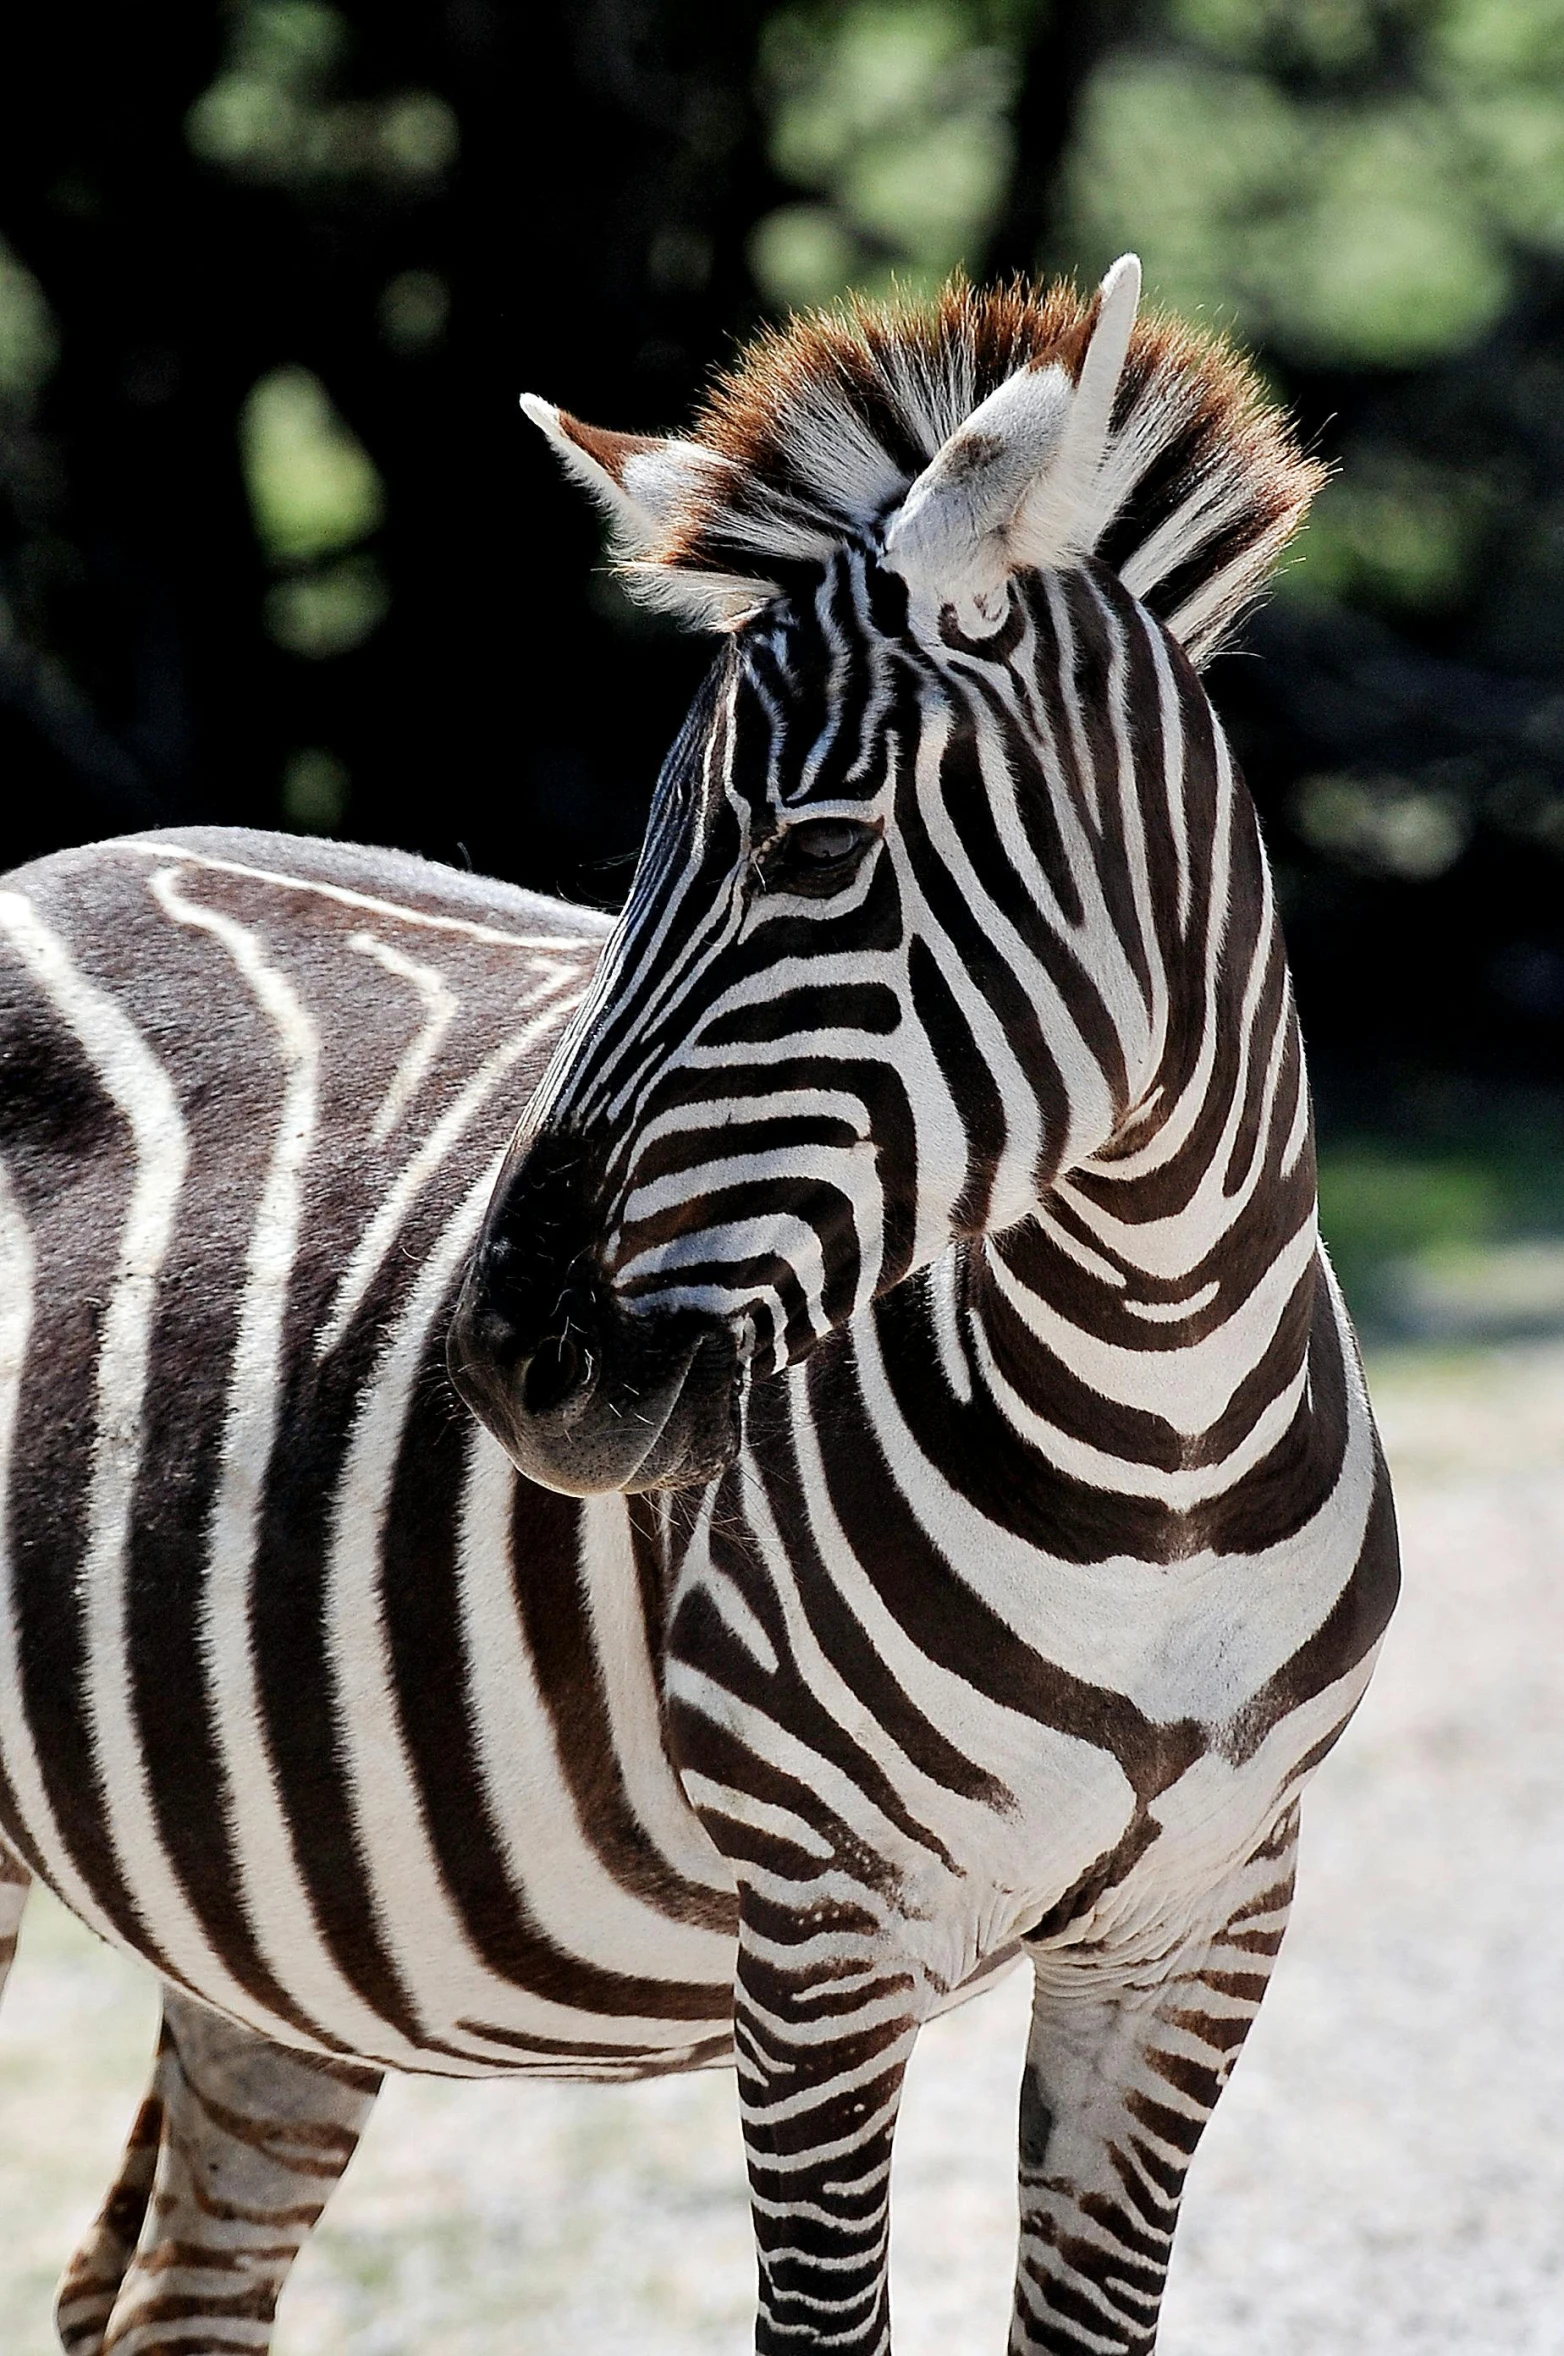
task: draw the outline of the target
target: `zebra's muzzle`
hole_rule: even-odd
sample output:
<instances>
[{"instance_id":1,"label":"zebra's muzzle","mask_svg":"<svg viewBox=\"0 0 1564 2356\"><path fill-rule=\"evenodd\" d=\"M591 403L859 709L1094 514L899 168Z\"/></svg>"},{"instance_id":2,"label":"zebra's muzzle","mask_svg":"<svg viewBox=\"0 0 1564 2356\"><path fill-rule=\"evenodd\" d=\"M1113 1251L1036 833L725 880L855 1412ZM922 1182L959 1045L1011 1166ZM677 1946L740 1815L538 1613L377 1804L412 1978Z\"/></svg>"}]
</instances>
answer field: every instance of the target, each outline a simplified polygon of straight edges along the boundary
<instances>
[{"instance_id":1,"label":"zebra's muzzle","mask_svg":"<svg viewBox=\"0 0 1564 2356\"><path fill-rule=\"evenodd\" d=\"M447 1342L448 1367L460 1395L524 1474L548 1488L574 1495L687 1486L717 1476L737 1454L745 1350L723 1320L689 1309L623 1304L600 1269L602 1167L596 1150L577 1136L546 1133L517 1142L502 1169L458 1299Z\"/></svg>"},{"instance_id":2,"label":"zebra's muzzle","mask_svg":"<svg viewBox=\"0 0 1564 2356\"><path fill-rule=\"evenodd\" d=\"M456 1389L524 1475L552 1489L574 1495L680 1487L714 1478L731 1462L739 1447L742 1353L726 1326L676 1313L632 1315L574 1285L563 1294L547 1331L528 1347L474 1265L462 1290L448 1338L447 1359Z\"/></svg>"}]
</instances>

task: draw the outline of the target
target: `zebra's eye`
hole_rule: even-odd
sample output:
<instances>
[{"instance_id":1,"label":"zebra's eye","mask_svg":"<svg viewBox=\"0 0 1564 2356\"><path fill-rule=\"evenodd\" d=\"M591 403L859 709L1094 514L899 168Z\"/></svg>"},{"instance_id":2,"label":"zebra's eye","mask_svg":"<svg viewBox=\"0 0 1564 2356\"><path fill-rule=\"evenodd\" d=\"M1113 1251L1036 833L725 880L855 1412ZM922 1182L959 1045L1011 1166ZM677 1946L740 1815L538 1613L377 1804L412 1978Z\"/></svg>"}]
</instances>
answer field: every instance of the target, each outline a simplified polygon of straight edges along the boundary
<instances>
[{"instance_id":1,"label":"zebra's eye","mask_svg":"<svg viewBox=\"0 0 1564 2356\"><path fill-rule=\"evenodd\" d=\"M855 876L865 854L878 836L878 829L862 822L834 819L802 820L787 828L768 848L759 862L765 888L810 896L826 896L844 888Z\"/></svg>"}]
</instances>

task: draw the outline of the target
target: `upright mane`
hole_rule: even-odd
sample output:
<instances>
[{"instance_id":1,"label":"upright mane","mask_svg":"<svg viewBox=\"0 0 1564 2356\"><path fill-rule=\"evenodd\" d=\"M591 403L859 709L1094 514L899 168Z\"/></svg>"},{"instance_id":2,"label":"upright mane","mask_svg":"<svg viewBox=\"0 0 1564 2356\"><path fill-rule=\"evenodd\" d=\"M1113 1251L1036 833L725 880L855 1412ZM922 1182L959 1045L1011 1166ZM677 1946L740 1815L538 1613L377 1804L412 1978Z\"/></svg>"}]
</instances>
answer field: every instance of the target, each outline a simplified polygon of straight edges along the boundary
<instances>
[{"instance_id":1,"label":"upright mane","mask_svg":"<svg viewBox=\"0 0 1564 2356\"><path fill-rule=\"evenodd\" d=\"M653 601L716 621L753 609L758 589L785 586L845 544L879 544L916 481L950 442L983 403L1016 380L1052 372L1051 382L1077 388L1105 297L1082 297L1069 283L977 289L958 277L932 301L848 299L760 334L713 387L687 436L671 443L603 433L553 411L540 417L567 461L636 495L633 519L618 518L630 584ZM1061 488L1050 511L1050 543L1030 561L1058 561L1051 551L1095 555L1164 620L1197 662L1210 656L1253 601L1325 477L1248 363L1218 338L1153 315L1130 328L1100 457ZM992 455L979 419L967 441L975 458Z\"/></svg>"}]
</instances>

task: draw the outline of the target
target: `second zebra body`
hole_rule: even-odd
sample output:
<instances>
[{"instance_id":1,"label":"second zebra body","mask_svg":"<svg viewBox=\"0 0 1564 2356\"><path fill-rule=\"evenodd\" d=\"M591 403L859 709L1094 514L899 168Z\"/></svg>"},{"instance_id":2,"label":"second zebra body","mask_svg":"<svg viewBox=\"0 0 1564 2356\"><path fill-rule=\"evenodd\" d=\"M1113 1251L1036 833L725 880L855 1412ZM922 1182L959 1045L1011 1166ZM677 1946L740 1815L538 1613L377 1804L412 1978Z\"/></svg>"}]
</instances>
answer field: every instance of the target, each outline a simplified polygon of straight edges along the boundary
<instances>
[{"instance_id":1,"label":"second zebra body","mask_svg":"<svg viewBox=\"0 0 1564 2356\"><path fill-rule=\"evenodd\" d=\"M1237 365L1169 326L1134 326L1136 274L1122 264L1098 297L950 294L938 308L804 323L761 345L684 443L606 434L531 404L562 457L608 509L634 582L725 640L663 778L635 888L619 924L390 854L211 831L135 838L45 860L0 887L0 1956L33 1874L165 1981L165 2038L119 2183L61 2290L70 2356L263 2351L292 2256L350 2155L383 2070L624 2076L736 2060L760 2259L760 2349L885 2349L889 2166L900 2080L921 2023L1024 1953L1036 1986L1021 2102L1016 2350L1140 2356L1151 2347L1184 2171L1262 1995L1286 1923L1300 1790L1360 1699L1396 1590L1394 1517L1348 1324L1316 1239L1311 1115L1286 970L1255 816L1193 668L1258 587L1315 480Z\"/></svg>"}]
</instances>

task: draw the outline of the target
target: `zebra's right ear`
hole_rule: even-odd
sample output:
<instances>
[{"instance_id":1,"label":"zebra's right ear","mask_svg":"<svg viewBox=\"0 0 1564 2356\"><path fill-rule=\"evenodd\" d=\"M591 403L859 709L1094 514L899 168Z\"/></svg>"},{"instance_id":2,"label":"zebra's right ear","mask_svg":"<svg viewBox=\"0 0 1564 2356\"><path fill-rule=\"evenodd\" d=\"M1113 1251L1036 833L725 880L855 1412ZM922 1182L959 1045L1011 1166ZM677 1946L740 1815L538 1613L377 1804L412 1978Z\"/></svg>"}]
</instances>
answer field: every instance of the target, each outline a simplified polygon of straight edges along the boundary
<instances>
[{"instance_id":1,"label":"zebra's right ear","mask_svg":"<svg viewBox=\"0 0 1564 2356\"><path fill-rule=\"evenodd\" d=\"M614 554L627 587L640 600L702 628L731 628L774 594L774 584L682 567L662 554L690 513L719 496L729 470L723 458L689 441L622 433L590 426L534 394L522 394L520 407L549 441L571 478L586 490L606 516Z\"/></svg>"},{"instance_id":2,"label":"zebra's right ear","mask_svg":"<svg viewBox=\"0 0 1564 2356\"><path fill-rule=\"evenodd\" d=\"M1108 450L1115 398L1135 322L1141 281L1138 259L1128 254L1114 264L1102 282L1092 331L1074 379L1060 362L1019 369L989 394L951 434L910 487L885 532L884 560L914 591L955 612L962 626L980 637L995 628L1007 610L1009 575L1020 568L1044 569L1087 553L1108 518L1098 491Z\"/></svg>"}]
</instances>

